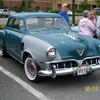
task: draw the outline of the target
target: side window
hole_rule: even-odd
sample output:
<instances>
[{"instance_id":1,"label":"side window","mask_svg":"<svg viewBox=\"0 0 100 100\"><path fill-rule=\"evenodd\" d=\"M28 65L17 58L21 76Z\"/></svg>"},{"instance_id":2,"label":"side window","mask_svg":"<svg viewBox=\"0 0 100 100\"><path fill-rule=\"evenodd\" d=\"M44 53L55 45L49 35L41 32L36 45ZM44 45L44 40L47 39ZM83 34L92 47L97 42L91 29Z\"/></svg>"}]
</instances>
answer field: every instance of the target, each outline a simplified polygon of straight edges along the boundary
<instances>
[{"instance_id":1,"label":"side window","mask_svg":"<svg viewBox=\"0 0 100 100\"><path fill-rule=\"evenodd\" d=\"M13 28L12 27L12 23L13 25L14 18L9 18L7 25L7 27Z\"/></svg>"},{"instance_id":2,"label":"side window","mask_svg":"<svg viewBox=\"0 0 100 100\"><path fill-rule=\"evenodd\" d=\"M22 19L16 19L18 18L14 19L13 26L14 29L21 30L21 31L25 30L24 23Z\"/></svg>"},{"instance_id":3,"label":"side window","mask_svg":"<svg viewBox=\"0 0 100 100\"><path fill-rule=\"evenodd\" d=\"M38 18L30 18L26 20L26 24L29 30L30 29L31 31L31 29L36 28L37 28L38 24Z\"/></svg>"}]
</instances>

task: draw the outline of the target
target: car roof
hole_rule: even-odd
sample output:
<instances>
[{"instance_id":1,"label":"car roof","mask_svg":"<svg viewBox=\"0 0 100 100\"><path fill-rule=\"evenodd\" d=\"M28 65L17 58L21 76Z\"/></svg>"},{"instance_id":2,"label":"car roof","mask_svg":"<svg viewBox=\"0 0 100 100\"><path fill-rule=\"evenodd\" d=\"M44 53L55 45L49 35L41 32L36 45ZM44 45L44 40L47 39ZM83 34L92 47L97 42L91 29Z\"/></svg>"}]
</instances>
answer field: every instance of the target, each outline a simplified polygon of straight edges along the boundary
<instances>
[{"instance_id":1,"label":"car roof","mask_svg":"<svg viewBox=\"0 0 100 100\"><path fill-rule=\"evenodd\" d=\"M54 13L40 12L20 12L22 13L17 13L13 15L10 16L13 17L17 17L22 18L35 17L62 17L58 14Z\"/></svg>"}]
</instances>

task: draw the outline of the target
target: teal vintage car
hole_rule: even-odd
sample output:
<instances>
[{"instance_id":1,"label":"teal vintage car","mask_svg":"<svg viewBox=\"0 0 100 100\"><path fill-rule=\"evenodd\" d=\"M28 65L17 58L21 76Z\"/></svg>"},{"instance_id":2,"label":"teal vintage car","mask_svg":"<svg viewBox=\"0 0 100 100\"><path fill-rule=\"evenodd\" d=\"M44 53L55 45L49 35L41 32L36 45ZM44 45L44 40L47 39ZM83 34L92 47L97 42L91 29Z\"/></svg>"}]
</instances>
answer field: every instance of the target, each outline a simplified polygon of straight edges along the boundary
<instances>
[{"instance_id":1,"label":"teal vintage car","mask_svg":"<svg viewBox=\"0 0 100 100\"><path fill-rule=\"evenodd\" d=\"M66 75L70 74L77 75L84 75L90 73L91 73L96 70L100 69L100 41L93 38L86 37L82 36L80 36L76 33L70 30L70 28L63 18L60 15L52 13L37 12L31 13L25 12L27 13L22 12L24 13L18 13L10 16L8 20L7 24L4 30L0 31L0 44L2 53L1 54L4 58L8 54L10 55L25 65L24 66L25 73L28 79L35 82L39 80L41 77L45 77L50 76L54 78L59 75Z\"/></svg>"}]
</instances>

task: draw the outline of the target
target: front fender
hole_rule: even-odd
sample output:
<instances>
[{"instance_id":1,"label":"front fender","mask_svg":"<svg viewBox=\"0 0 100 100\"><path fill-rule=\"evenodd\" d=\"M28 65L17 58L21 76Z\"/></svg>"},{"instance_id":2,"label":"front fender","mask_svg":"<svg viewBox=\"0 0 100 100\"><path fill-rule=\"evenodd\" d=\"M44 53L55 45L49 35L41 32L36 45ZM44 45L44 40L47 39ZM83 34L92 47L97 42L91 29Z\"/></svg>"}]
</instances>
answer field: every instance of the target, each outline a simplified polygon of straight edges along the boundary
<instances>
[{"instance_id":1,"label":"front fender","mask_svg":"<svg viewBox=\"0 0 100 100\"><path fill-rule=\"evenodd\" d=\"M36 63L40 64L38 63L42 63L46 62L51 61L49 58L48 60L47 54L46 56L47 50L49 47L54 47L52 45L42 40L32 36L27 36L29 35L25 36L24 37L22 40L22 41L24 44L24 52L25 52L29 53L36 62ZM53 59L53 61L56 60L61 60L61 58L58 52L56 53L56 57L57 58Z\"/></svg>"}]
</instances>

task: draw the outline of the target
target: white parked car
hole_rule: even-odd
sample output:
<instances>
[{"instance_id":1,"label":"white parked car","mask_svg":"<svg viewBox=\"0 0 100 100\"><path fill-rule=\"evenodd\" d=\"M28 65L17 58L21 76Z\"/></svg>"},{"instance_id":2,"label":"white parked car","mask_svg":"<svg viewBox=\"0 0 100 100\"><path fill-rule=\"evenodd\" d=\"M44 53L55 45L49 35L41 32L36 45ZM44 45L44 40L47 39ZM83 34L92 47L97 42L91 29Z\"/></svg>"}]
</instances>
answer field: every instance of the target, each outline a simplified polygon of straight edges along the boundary
<instances>
[{"instance_id":1,"label":"white parked car","mask_svg":"<svg viewBox=\"0 0 100 100\"><path fill-rule=\"evenodd\" d=\"M9 15L10 10L6 9L3 9L2 16L8 17Z\"/></svg>"},{"instance_id":2,"label":"white parked car","mask_svg":"<svg viewBox=\"0 0 100 100\"><path fill-rule=\"evenodd\" d=\"M98 14L100 14L100 8L94 8L95 12Z\"/></svg>"},{"instance_id":3,"label":"white parked car","mask_svg":"<svg viewBox=\"0 0 100 100\"><path fill-rule=\"evenodd\" d=\"M0 9L0 16L3 16L8 17L9 15L10 10L6 9Z\"/></svg>"},{"instance_id":4,"label":"white parked car","mask_svg":"<svg viewBox=\"0 0 100 100\"><path fill-rule=\"evenodd\" d=\"M16 13L16 12L11 10L5 9L0 9L0 16L3 17L1 16L7 17L11 15Z\"/></svg>"}]
</instances>

